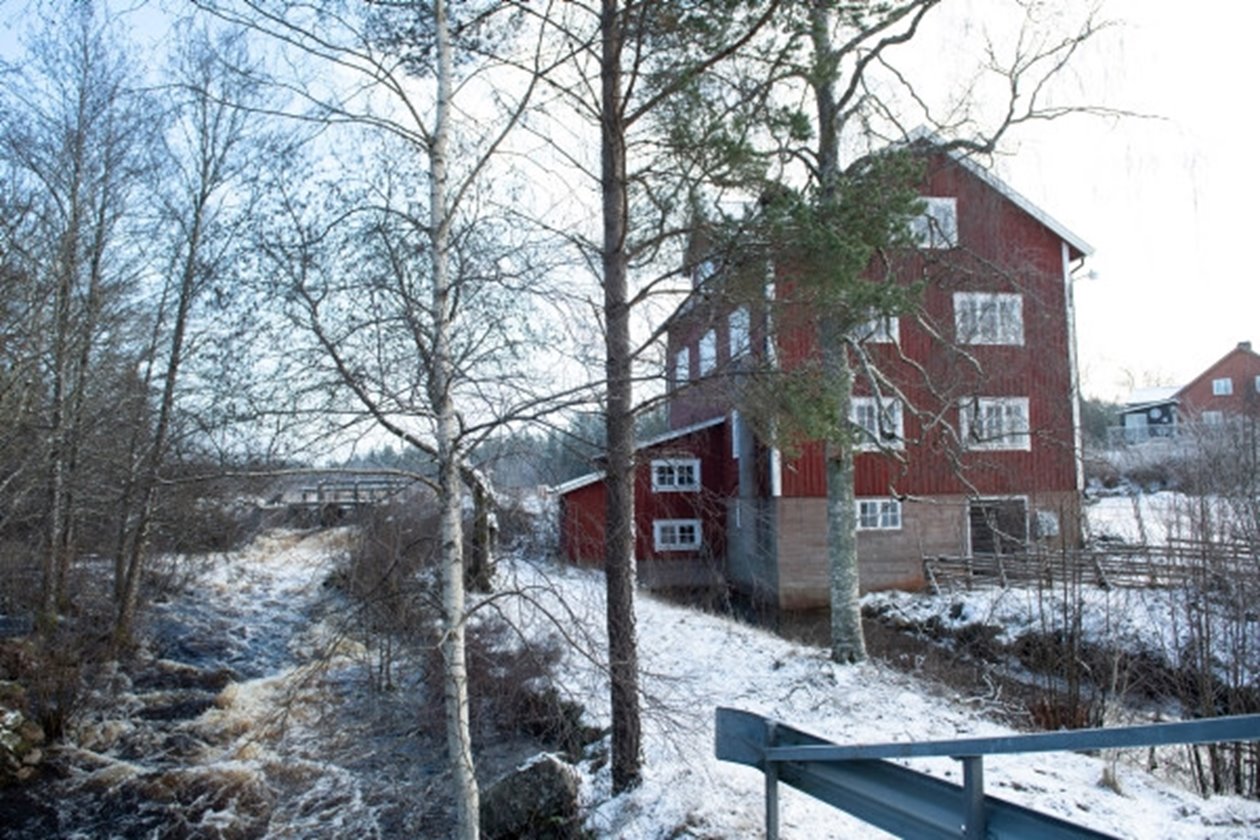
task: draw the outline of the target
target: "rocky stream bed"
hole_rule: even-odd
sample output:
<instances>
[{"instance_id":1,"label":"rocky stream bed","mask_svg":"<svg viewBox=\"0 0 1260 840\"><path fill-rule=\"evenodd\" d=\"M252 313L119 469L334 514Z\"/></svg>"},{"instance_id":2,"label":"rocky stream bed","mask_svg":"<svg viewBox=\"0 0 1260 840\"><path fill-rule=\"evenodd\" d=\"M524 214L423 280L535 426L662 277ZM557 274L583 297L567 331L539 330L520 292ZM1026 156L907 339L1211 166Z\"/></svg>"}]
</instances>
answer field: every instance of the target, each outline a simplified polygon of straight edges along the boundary
<instances>
[{"instance_id":1,"label":"rocky stream bed","mask_svg":"<svg viewBox=\"0 0 1260 840\"><path fill-rule=\"evenodd\" d=\"M389 693L369 690L367 654L333 619L345 610L326 583L341 548L339 531L267 534L244 551L205 560L177 594L154 606L147 615L146 652L132 665L95 670L90 689L58 744L33 744L38 753L24 770L25 783L0 787L0 834L7 838L172 838L445 837L450 820L442 746L416 716L422 689L413 678ZM539 750L537 743L515 735L498 738L479 753L479 770L489 779Z\"/></svg>"}]
</instances>

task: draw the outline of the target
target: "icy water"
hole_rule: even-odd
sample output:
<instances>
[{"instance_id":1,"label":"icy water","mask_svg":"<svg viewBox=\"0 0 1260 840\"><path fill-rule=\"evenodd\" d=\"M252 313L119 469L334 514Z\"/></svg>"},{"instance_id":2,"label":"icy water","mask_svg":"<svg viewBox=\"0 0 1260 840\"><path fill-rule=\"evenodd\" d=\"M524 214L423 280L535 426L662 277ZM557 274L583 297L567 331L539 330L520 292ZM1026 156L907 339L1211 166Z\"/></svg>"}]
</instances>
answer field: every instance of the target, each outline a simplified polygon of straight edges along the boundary
<instances>
[{"instance_id":1,"label":"icy water","mask_svg":"<svg viewBox=\"0 0 1260 840\"><path fill-rule=\"evenodd\" d=\"M97 701L75 722L65 744L53 750L41 780L27 788L0 791L0 837L13 838L310 838L445 837L449 818L441 747L416 719L418 689L413 685L385 695L367 688L367 653L343 631L345 610L323 585L345 534L330 532L269 534L244 551L209 562L179 596L150 610L151 659L127 674L109 673L99 683ZM485 759L488 768L520 759L510 740Z\"/></svg>"}]
</instances>

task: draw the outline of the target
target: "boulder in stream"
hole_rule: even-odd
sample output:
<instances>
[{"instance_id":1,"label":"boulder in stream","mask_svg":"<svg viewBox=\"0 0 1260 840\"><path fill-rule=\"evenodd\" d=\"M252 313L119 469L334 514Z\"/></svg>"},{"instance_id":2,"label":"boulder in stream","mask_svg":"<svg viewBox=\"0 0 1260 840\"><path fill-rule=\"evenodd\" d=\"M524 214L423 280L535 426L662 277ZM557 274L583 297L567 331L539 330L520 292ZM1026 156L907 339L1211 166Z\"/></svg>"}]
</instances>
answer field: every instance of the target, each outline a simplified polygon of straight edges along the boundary
<instances>
[{"instance_id":1,"label":"boulder in stream","mask_svg":"<svg viewBox=\"0 0 1260 840\"><path fill-rule=\"evenodd\" d=\"M574 769L555 755L544 753L529 760L522 766L502 777L483 792L481 799L481 831L486 840L512 840L516 838L537 838L541 840L575 840L582 837L578 803L578 778Z\"/></svg>"}]
</instances>

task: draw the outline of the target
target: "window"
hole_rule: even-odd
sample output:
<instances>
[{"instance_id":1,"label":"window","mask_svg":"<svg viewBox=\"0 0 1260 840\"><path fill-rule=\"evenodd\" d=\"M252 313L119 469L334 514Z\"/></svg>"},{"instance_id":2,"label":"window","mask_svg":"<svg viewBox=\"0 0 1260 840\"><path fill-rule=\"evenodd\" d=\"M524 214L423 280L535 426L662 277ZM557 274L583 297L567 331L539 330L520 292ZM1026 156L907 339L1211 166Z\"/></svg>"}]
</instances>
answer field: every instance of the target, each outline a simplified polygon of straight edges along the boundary
<instances>
[{"instance_id":1,"label":"window","mask_svg":"<svg viewBox=\"0 0 1260 840\"><path fill-rule=\"evenodd\" d=\"M1022 295L1005 293L968 293L960 292L954 294L956 337L960 344L1008 345L1022 345L1024 341L1022 310Z\"/></svg>"},{"instance_id":2,"label":"window","mask_svg":"<svg viewBox=\"0 0 1260 840\"><path fill-rule=\"evenodd\" d=\"M651 461L652 492L673 492L696 491L700 489L700 460L693 458L675 458L671 459L655 459Z\"/></svg>"},{"instance_id":3,"label":"window","mask_svg":"<svg viewBox=\"0 0 1260 840\"><path fill-rule=\"evenodd\" d=\"M850 421L863 432L857 442L857 450L870 450L882 448L902 448L904 439L904 432L901 402L895 399L878 399L874 397L852 397Z\"/></svg>"},{"instance_id":4,"label":"window","mask_svg":"<svg viewBox=\"0 0 1260 840\"><path fill-rule=\"evenodd\" d=\"M1260 393L1260 375L1255 376L1255 390Z\"/></svg>"},{"instance_id":5,"label":"window","mask_svg":"<svg viewBox=\"0 0 1260 840\"><path fill-rule=\"evenodd\" d=\"M899 339L899 318L895 316L876 316L862 323L854 332L854 337L860 342L887 343L897 343Z\"/></svg>"},{"instance_id":6,"label":"window","mask_svg":"<svg viewBox=\"0 0 1260 840\"><path fill-rule=\"evenodd\" d=\"M698 351L699 376L703 377L711 373L716 366L716 332L711 329L704 334L700 339Z\"/></svg>"},{"instance_id":7,"label":"window","mask_svg":"<svg viewBox=\"0 0 1260 840\"><path fill-rule=\"evenodd\" d=\"M919 247L936 249L957 247L958 242L957 219L957 206L956 199L952 197L923 197L924 212L910 220L909 227L910 233L914 241Z\"/></svg>"},{"instance_id":8,"label":"window","mask_svg":"<svg viewBox=\"0 0 1260 840\"><path fill-rule=\"evenodd\" d=\"M701 525L699 519L678 519L674 520L655 520L653 524L654 546L656 551L660 552L671 551L682 551L698 549L701 545Z\"/></svg>"},{"instance_id":9,"label":"window","mask_svg":"<svg viewBox=\"0 0 1260 840\"><path fill-rule=\"evenodd\" d=\"M902 524L901 509L901 502L896 499L859 499L857 503L857 529L862 530L899 530Z\"/></svg>"},{"instance_id":10,"label":"window","mask_svg":"<svg viewBox=\"0 0 1260 840\"><path fill-rule=\"evenodd\" d=\"M672 380L675 385L680 385L685 382L690 378L690 360L688 347L683 347L676 353Z\"/></svg>"},{"instance_id":11,"label":"window","mask_svg":"<svg viewBox=\"0 0 1260 840\"><path fill-rule=\"evenodd\" d=\"M964 401L962 406L960 430L965 447L976 449L1013 450L1026 450L1030 448L1029 421L1029 403L1027 398L1015 397L979 397Z\"/></svg>"},{"instance_id":12,"label":"window","mask_svg":"<svg viewBox=\"0 0 1260 840\"><path fill-rule=\"evenodd\" d=\"M980 499L970 502L968 513L971 554L1013 554L1023 550L1028 538L1027 503L1022 499Z\"/></svg>"},{"instance_id":13,"label":"window","mask_svg":"<svg viewBox=\"0 0 1260 840\"><path fill-rule=\"evenodd\" d=\"M1232 382L1231 378L1225 377L1212 380L1212 391L1214 396L1227 396L1232 395L1233 391Z\"/></svg>"},{"instance_id":14,"label":"window","mask_svg":"<svg viewBox=\"0 0 1260 840\"><path fill-rule=\"evenodd\" d=\"M1222 425L1224 421L1223 413L1220 411L1209 410L1201 412L1200 419L1204 425L1211 425L1213 426Z\"/></svg>"},{"instance_id":15,"label":"window","mask_svg":"<svg viewBox=\"0 0 1260 840\"><path fill-rule=\"evenodd\" d=\"M747 307L739 307L731 312L728 319L729 335L729 358L734 359L748 352L751 346L750 339L750 316Z\"/></svg>"}]
</instances>

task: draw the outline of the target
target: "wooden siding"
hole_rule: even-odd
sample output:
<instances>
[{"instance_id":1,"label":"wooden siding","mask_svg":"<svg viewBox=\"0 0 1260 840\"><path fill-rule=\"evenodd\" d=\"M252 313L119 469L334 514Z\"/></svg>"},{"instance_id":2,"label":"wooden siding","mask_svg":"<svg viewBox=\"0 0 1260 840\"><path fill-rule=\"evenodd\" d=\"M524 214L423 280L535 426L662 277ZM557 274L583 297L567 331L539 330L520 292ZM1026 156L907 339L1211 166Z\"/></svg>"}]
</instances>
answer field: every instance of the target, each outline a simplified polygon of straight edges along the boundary
<instances>
[{"instance_id":1,"label":"wooden siding","mask_svg":"<svg viewBox=\"0 0 1260 840\"><path fill-rule=\"evenodd\" d=\"M726 499L734 494L737 478L730 467L729 457L721 457L730 451L728 423L709 427L659 445L643 449L638 452L635 481L636 535L636 557L641 561L681 562L725 557L725 519ZM669 492L653 492L651 482L651 460L661 458L684 458L697 457L701 462L701 487L700 491ZM698 551L655 552L653 522L658 519L699 519L702 524L702 545Z\"/></svg>"},{"instance_id":2,"label":"wooden siding","mask_svg":"<svg viewBox=\"0 0 1260 840\"><path fill-rule=\"evenodd\" d=\"M561 495L559 502L561 553L569 562L581 565L602 565L604 556L606 505L606 487L602 479Z\"/></svg>"},{"instance_id":3,"label":"wooden siding","mask_svg":"<svg viewBox=\"0 0 1260 840\"><path fill-rule=\"evenodd\" d=\"M894 456L860 452L855 459L855 491L860 497L899 494L933 496L975 492L986 494L1075 490L1077 482L1071 363L1061 240L1004 196L955 164L938 162L930 172L923 194L956 196L961 248L903 255L897 276L926 280L922 301L923 318L948 341L939 341L908 317L900 318L900 349L913 363L902 361L894 345L867 343L868 352L918 409L940 414L941 421L925 427L911 411L905 412L906 447ZM956 437L962 400L972 397L1027 397L1032 438L1028 451L961 450ZM954 292L1020 293L1023 299L1024 343L1018 346L988 345L950 346L954 333ZM822 445L808 444L783 469L783 495L813 497L826 495ZM785 366L799 365L817 353L815 333L802 318L803 327L780 340L780 358ZM854 386L857 396L871 393L860 377Z\"/></svg>"},{"instance_id":4,"label":"wooden siding","mask_svg":"<svg viewBox=\"0 0 1260 840\"><path fill-rule=\"evenodd\" d=\"M1236 347L1194 379L1178 392L1181 413L1188 420L1196 420L1203 411L1219 411L1226 415L1260 416L1260 394L1257 390L1257 378L1260 374L1260 356L1251 350L1248 342ZM1231 378L1233 394L1225 396L1213 395L1213 381L1219 378Z\"/></svg>"},{"instance_id":5,"label":"wooden siding","mask_svg":"<svg viewBox=\"0 0 1260 840\"><path fill-rule=\"evenodd\" d=\"M720 423L641 450L636 454L635 487L635 556L639 561L656 567L653 576L665 580L690 579L687 575L676 574L661 566L703 562L708 568L725 556L725 520L727 501L736 491L737 478L731 458L728 424ZM569 562L602 566L606 499L604 482L599 480L561 495L561 550ZM651 480L651 463L654 458L693 458L701 459L701 489L697 491L653 492ZM659 552L655 551L653 522L658 519L700 519L702 528L702 545L699 550Z\"/></svg>"}]
</instances>

